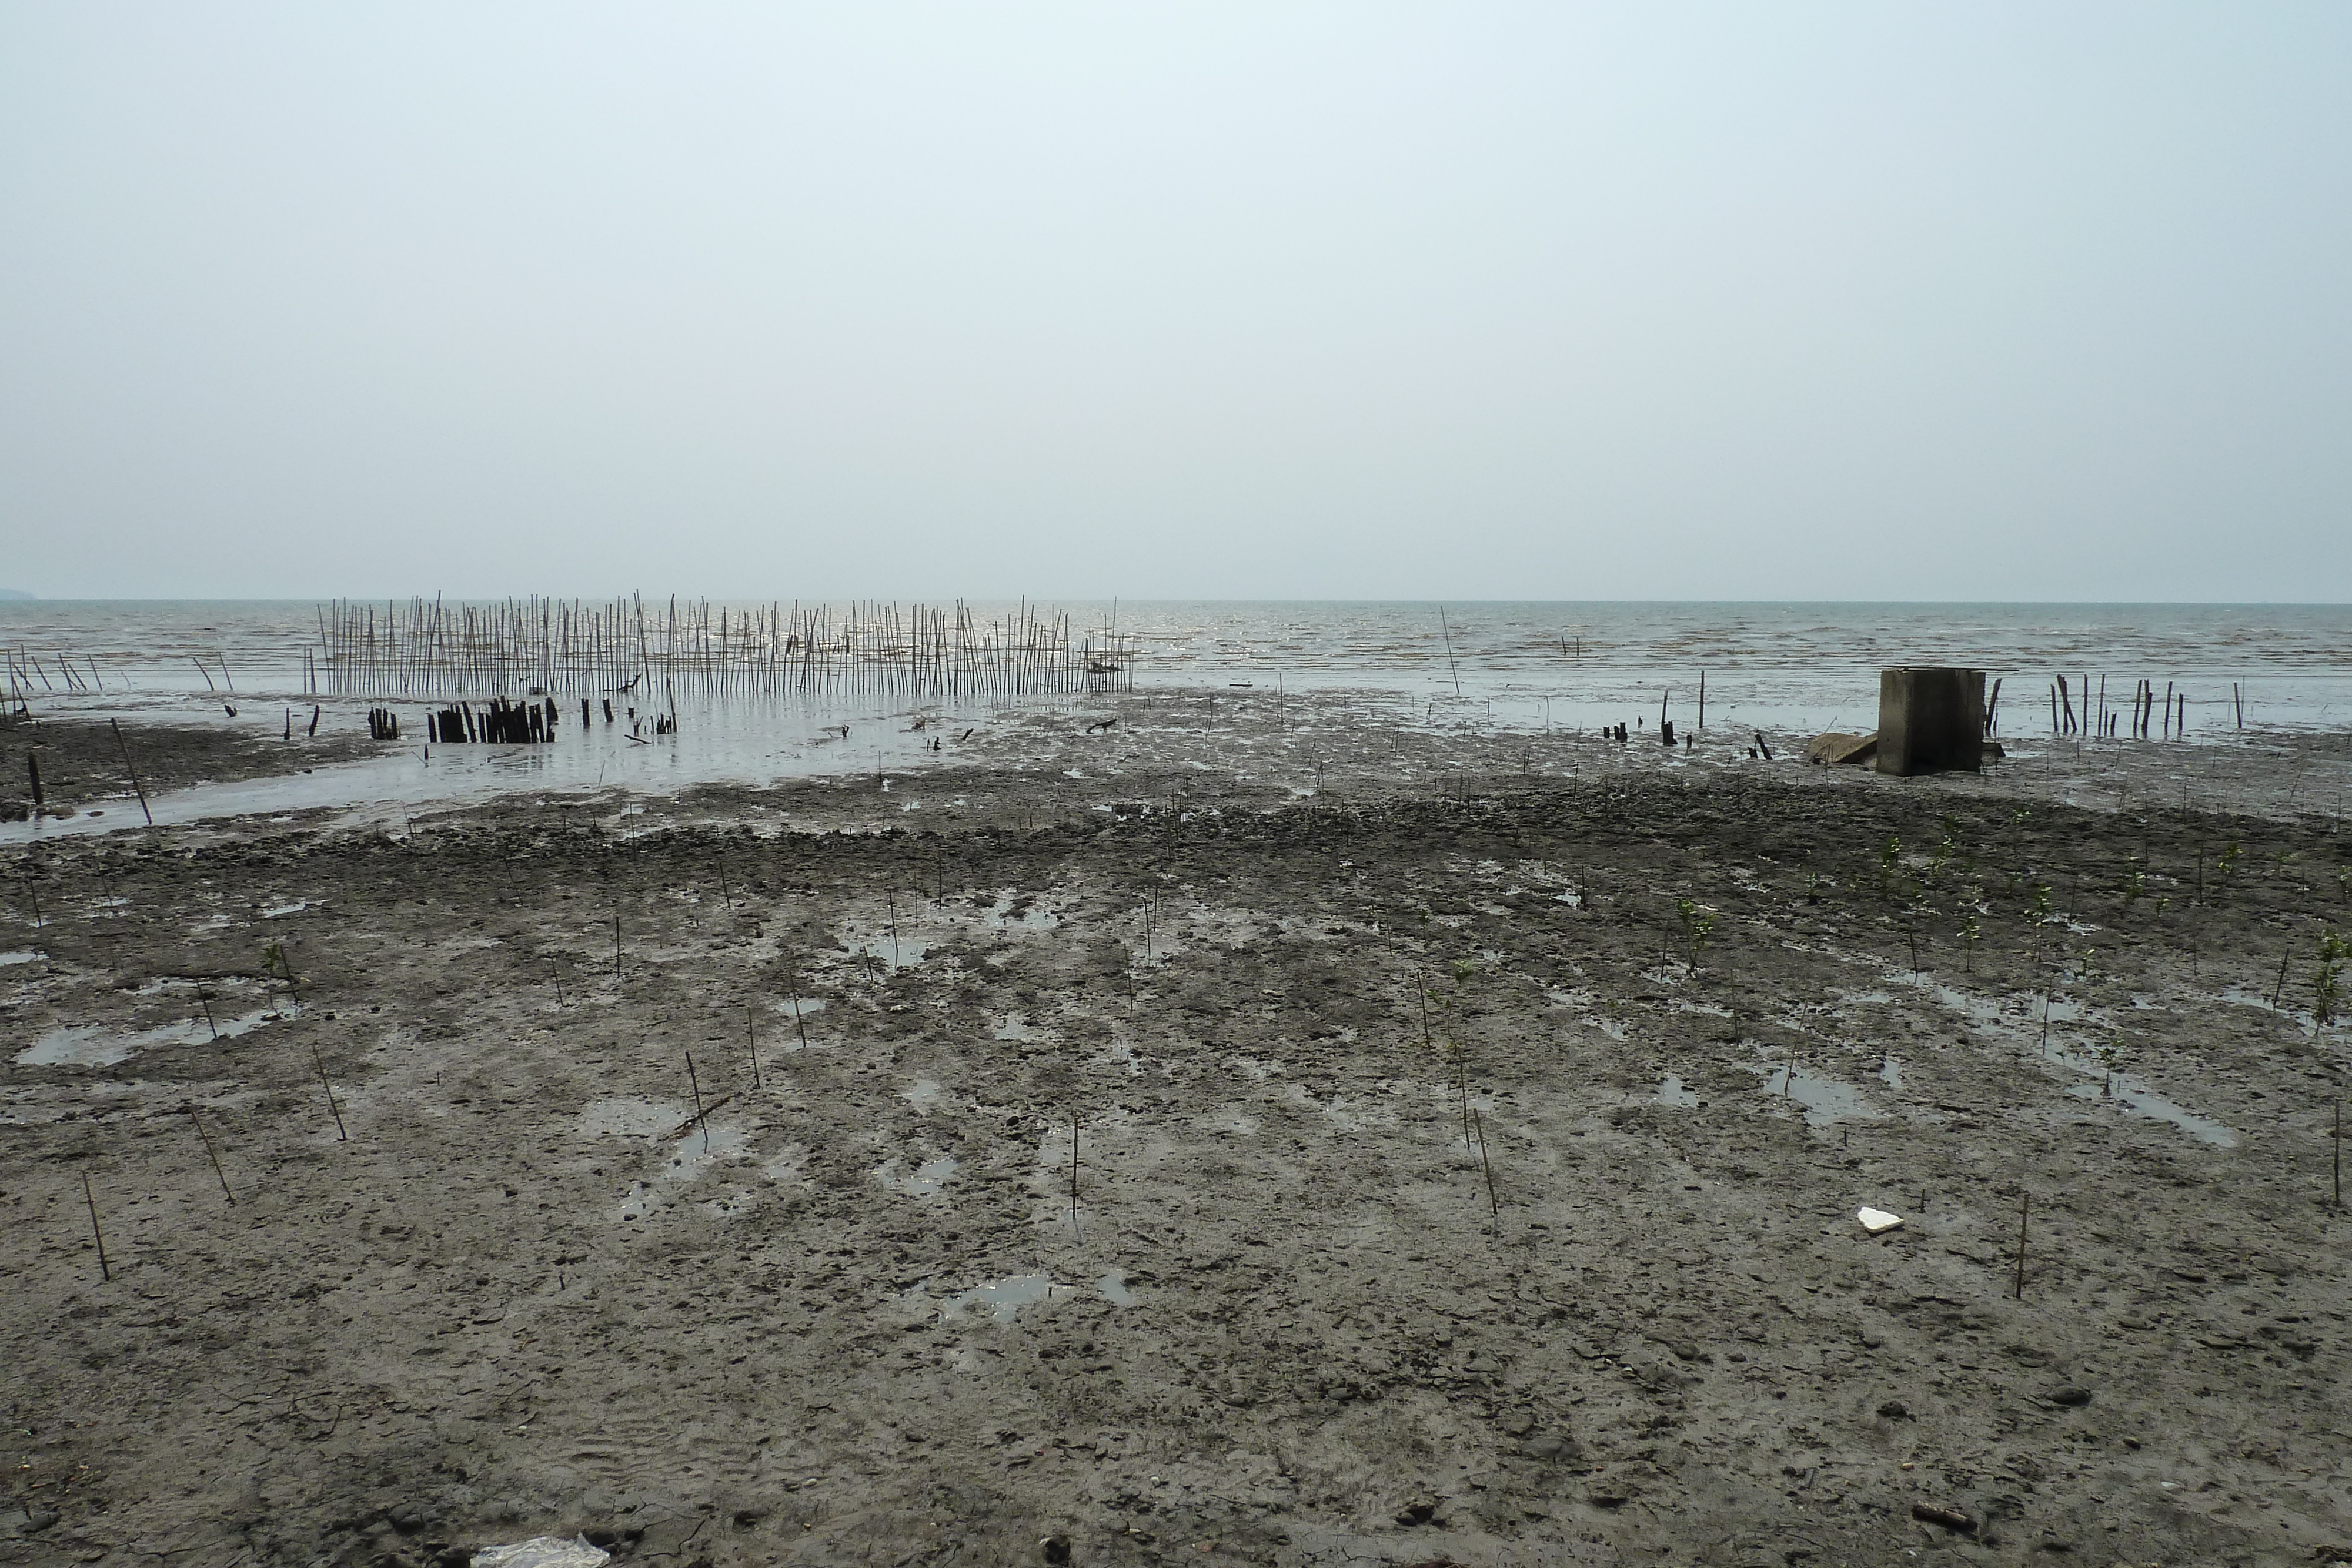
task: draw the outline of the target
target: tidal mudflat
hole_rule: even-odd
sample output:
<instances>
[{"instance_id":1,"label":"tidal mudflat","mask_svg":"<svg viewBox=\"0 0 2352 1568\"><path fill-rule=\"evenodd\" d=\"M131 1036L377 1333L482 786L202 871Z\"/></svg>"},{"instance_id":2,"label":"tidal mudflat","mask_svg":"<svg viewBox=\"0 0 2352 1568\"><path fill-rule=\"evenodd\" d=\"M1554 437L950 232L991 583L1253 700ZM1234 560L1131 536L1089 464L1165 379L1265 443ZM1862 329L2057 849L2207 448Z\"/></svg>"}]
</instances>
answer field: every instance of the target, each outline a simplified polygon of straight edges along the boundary
<instances>
[{"instance_id":1,"label":"tidal mudflat","mask_svg":"<svg viewBox=\"0 0 2352 1568\"><path fill-rule=\"evenodd\" d=\"M990 723L926 766L646 794L597 789L347 821L321 812L76 837L5 850L0 1336L10 1464L0 1562L436 1563L487 1543L583 1531L624 1563L1441 1563L2322 1562L2352 1545L2347 1213L2334 1204L2332 1116L2347 1068L2326 940L2348 923L2347 843L2304 743L2024 756L1986 779L1894 780L1745 755L1415 725L1370 702L1202 694Z\"/></svg>"}]
</instances>

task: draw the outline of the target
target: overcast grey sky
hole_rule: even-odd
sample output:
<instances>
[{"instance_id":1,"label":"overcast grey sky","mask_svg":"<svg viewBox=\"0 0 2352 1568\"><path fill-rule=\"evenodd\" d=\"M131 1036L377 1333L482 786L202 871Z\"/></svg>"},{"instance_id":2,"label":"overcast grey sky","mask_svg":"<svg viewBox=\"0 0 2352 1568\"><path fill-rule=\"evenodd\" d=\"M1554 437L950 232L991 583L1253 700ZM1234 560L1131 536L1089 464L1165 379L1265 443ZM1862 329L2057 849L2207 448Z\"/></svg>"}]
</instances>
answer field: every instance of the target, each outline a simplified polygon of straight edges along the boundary
<instances>
[{"instance_id":1,"label":"overcast grey sky","mask_svg":"<svg viewBox=\"0 0 2352 1568\"><path fill-rule=\"evenodd\" d=\"M1318 5L126 5L0 3L0 582L50 596L678 591L750 596L2352 599L2352 8L2340 4Z\"/></svg>"}]
</instances>

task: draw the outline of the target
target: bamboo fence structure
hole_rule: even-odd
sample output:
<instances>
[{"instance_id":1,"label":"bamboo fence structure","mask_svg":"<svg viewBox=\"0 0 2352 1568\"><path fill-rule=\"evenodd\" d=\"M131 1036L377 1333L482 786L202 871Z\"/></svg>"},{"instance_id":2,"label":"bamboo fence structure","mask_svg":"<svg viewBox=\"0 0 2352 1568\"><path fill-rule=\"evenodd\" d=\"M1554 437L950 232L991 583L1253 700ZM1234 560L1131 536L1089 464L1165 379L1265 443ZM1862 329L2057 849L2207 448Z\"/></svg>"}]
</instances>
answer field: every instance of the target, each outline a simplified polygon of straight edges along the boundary
<instances>
[{"instance_id":1,"label":"bamboo fence structure","mask_svg":"<svg viewBox=\"0 0 2352 1568\"><path fill-rule=\"evenodd\" d=\"M339 601L318 607L316 653L305 655L311 689L341 696L486 696L511 693L592 696L677 690L703 695L982 698L1132 690L1132 645L1117 632L1077 632L1067 613L1028 604L1000 619L977 618L961 601L950 608L876 604L726 606L705 600L648 604L640 595L600 604L534 597L493 602L446 602L439 597L379 603Z\"/></svg>"}]
</instances>

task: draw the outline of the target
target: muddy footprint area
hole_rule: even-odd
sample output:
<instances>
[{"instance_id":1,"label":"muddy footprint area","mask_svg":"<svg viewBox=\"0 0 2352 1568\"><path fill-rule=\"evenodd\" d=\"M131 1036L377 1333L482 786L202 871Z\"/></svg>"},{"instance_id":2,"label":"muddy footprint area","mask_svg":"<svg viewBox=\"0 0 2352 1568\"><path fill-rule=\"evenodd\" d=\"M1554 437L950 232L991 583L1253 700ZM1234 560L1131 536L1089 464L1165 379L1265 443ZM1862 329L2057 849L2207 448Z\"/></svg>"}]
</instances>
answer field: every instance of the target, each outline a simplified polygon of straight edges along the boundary
<instances>
[{"instance_id":1,"label":"muddy footprint area","mask_svg":"<svg viewBox=\"0 0 2352 1568\"><path fill-rule=\"evenodd\" d=\"M678 826L547 807L449 813L399 837L299 831L79 841L11 859L0 1188L17 1244L0 1254L10 1477L0 1561L460 1563L480 1544L578 1532L630 1562L1874 1563L1895 1559L2313 1563L2348 1542L2345 1213L2333 1205L2331 1115L2347 1061L2325 955L2345 915L2342 843L2322 825L2003 799L1982 789L1620 774L1427 799L909 826L882 814L856 832L797 831L780 794Z\"/></svg>"}]
</instances>

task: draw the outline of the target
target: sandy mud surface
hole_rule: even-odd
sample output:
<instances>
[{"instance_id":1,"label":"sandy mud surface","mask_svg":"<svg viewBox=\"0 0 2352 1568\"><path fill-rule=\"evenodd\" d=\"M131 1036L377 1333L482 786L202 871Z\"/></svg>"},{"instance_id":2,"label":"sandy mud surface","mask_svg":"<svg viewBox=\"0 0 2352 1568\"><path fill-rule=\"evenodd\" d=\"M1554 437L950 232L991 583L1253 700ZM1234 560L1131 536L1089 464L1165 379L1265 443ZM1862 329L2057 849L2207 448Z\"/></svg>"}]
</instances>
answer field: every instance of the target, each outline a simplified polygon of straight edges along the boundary
<instances>
[{"instance_id":1,"label":"sandy mud surface","mask_svg":"<svg viewBox=\"0 0 2352 1568\"><path fill-rule=\"evenodd\" d=\"M2315 742L2019 758L1988 779L1899 780L1754 758L1429 729L1365 703L1271 713L1210 699L1129 703L1108 731L1064 715L1003 721L916 773L518 801L354 829L305 822L114 833L6 850L0 952L0 1356L9 1465L0 1563L461 1564L478 1545L583 1531L625 1563L2326 1563L2352 1553L2351 1217L2334 1203L2332 1117L2347 1061L2327 934L2352 923L2351 862Z\"/></svg>"}]
</instances>

